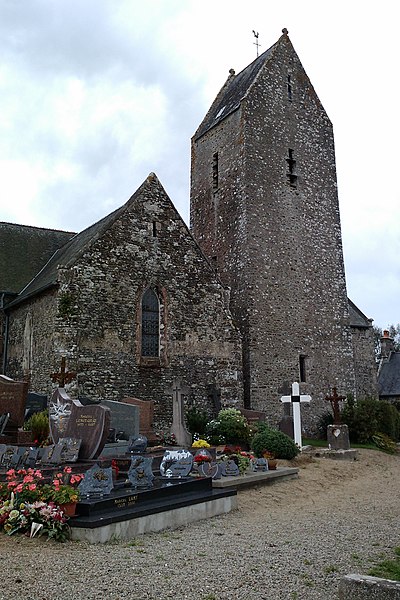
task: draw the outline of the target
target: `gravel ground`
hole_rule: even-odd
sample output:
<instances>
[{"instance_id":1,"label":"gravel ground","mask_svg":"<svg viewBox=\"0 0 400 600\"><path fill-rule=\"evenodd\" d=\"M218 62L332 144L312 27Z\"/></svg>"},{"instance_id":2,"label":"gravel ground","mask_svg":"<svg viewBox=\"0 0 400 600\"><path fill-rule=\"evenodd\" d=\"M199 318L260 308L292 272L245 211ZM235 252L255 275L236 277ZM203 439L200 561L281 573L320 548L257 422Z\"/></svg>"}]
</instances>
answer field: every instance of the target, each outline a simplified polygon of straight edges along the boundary
<instances>
[{"instance_id":1,"label":"gravel ground","mask_svg":"<svg viewBox=\"0 0 400 600\"><path fill-rule=\"evenodd\" d=\"M400 545L400 531L399 526L400 456L389 456L373 450L361 450L357 462L340 462L324 458L312 460L303 455L297 462L300 469L300 478L239 492L239 509L227 515L196 523L176 530L144 535L129 542L92 545L81 542L56 543L38 539L0 535L1 599L26 600L110 599L205 600L291 600L331 600L337 597L337 589L340 578L347 573L366 573L372 564L391 554L393 548Z\"/></svg>"}]
</instances>

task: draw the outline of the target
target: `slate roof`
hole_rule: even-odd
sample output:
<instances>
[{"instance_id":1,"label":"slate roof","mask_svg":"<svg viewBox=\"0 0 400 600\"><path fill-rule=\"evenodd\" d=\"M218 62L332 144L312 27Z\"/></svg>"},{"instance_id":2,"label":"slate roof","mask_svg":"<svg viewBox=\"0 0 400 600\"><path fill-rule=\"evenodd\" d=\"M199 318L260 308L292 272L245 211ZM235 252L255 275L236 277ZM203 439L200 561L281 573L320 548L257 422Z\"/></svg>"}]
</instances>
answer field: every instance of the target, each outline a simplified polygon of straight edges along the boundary
<instances>
[{"instance_id":1,"label":"slate roof","mask_svg":"<svg viewBox=\"0 0 400 600\"><path fill-rule=\"evenodd\" d=\"M237 109L247 94L251 86L254 82L259 72L265 63L272 55L274 49L284 36L282 36L276 43L263 53L242 71L236 75L234 73L229 76L226 82L220 91L210 109L199 127L193 136L195 140L199 138Z\"/></svg>"},{"instance_id":2,"label":"slate roof","mask_svg":"<svg viewBox=\"0 0 400 600\"><path fill-rule=\"evenodd\" d=\"M358 328L367 328L372 327L371 320L367 318L365 314L348 298L349 313L350 321L350 326Z\"/></svg>"},{"instance_id":3,"label":"slate roof","mask_svg":"<svg viewBox=\"0 0 400 600\"><path fill-rule=\"evenodd\" d=\"M145 181L125 204L114 211L96 223L79 233L74 235L65 245L56 251L36 276L21 292L13 301L8 303L6 307L12 307L45 290L58 284L58 268L61 266L68 268L72 266L76 261L88 248L91 244L103 235L103 234L122 213L126 210L127 206L137 199L143 193L144 189L152 185L162 186L155 174L151 173Z\"/></svg>"},{"instance_id":4,"label":"slate roof","mask_svg":"<svg viewBox=\"0 0 400 600\"><path fill-rule=\"evenodd\" d=\"M54 253L58 249L71 239L74 233L50 229L0 222L0 292L18 293L30 282Z\"/></svg>"},{"instance_id":5,"label":"slate roof","mask_svg":"<svg viewBox=\"0 0 400 600\"><path fill-rule=\"evenodd\" d=\"M378 389L380 397L400 396L400 352L392 352L388 360L383 361L378 376Z\"/></svg>"}]
</instances>

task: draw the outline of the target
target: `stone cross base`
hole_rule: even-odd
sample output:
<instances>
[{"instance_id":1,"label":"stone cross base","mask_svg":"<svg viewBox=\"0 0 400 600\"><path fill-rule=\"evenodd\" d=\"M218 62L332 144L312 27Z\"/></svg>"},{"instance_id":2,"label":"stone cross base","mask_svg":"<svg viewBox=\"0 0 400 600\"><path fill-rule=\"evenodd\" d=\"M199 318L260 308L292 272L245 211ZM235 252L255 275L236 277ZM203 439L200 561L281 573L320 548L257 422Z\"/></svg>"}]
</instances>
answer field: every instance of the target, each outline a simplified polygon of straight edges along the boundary
<instances>
[{"instance_id":1,"label":"stone cross base","mask_svg":"<svg viewBox=\"0 0 400 600\"><path fill-rule=\"evenodd\" d=\"M327 428L327 438L328 444L332 450L350 450L350 443L349 439L348 426L344 424L339 425L329 425Z\"/></svg>"}]
</instances>

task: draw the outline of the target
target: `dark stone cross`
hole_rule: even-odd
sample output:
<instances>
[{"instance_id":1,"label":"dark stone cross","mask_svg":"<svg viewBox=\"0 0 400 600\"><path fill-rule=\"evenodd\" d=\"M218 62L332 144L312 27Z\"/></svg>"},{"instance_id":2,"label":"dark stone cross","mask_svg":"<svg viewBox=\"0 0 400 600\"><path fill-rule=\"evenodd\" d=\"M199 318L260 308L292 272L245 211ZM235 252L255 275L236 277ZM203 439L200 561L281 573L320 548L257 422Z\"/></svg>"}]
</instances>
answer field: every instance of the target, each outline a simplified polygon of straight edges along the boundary
<instances>
[{"instance_id":1,"label":"dark stone cross","mask_svg":"<svg viewBox=\"0 0 400 600\"><path fill-rule=\"evenodd\" d=\"M337 393L337 388L333 386L333 392L331 396L326 396L325 399L330 402L332 407L334 420L334 424L336 425L340 425L341 423L340 409L339 402L344 400L347 398L344 396L339 396Z\"/></svg>"},{"instance_id":2,"label":"dark stone cross","mask_svg":"<svg viewBox=\"0 0 400 600\"><path fill-rule=\"evenodd\" d=\"M68 371L66 369L66 359L64 355L61 360L61 365L60 372L53 373L50 377L54 383L58 382L60 388L64 388L66 383L71 383L72 379L76 378L77 374L76 372Z\"/></svg>"}]
</instances>

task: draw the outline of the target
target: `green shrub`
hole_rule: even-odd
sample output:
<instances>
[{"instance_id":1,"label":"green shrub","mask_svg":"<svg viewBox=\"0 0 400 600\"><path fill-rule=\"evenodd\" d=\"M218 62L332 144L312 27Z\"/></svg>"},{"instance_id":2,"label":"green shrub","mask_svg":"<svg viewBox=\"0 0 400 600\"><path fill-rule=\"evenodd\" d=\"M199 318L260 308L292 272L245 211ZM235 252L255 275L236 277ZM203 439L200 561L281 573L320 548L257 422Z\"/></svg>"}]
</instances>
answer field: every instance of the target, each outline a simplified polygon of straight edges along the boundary
<instances>
[{"instance_id":1,"label":"green shrub","mask_svg":"<svg viewBox=\"0 0 400 600\"><path fill-rule=\"evenodd\" d=\"M392 440L397 441L400 439L400 415L394 406L385 401L379 400L372 398L367 398L356 402L349 398L342 414L342 422L348 425L350 440L354 443L367 443L372 440L372 436L379 432L388 435Z\"/></svg>"},{"instance_id":2,"label":"green shrub","mask_svg":"<svg viewBox=\"0 0 400 600\"><path fill-rule=\"evenodd\" d=\"M327 438L327 429L328 425L332 425L334 420L332 412L328 410L320 415L318 419L317 426L318 433L319 435L319 439L323 439L326 440Z\"/></svg>"},{"instance_id":3,"label":"green shrub","mask_svg":"<svg viewBox=\"0 0 400 600\"><path fill-rule=\"evenodd\" d=\"M253 438L251 446L256 456L261 457L264 451L266 450L270 452L277 458L289 460L293 459L301 451L292 439L282 432L274 429L271 429L266 426L261 429Z\"/></svg>"},{"instance_id":4,"label":"green shrub","mask_svg":"<svg viewBox=\"0 0 400 600\"><path fill-rule=\"evenodd\" d=\"M241 445L248 445L250 440L251 430L246 419L239 410L231 408L220 410L217 418L207 423L206 432L207 439L213 444L231 443Z\"/></svg>"},{"instance_id":5,"label":"green shrub","mask_svg":"<svg viewBox=\"0 0 400 600\"><path fill-rule=\"evenodd\" d=\"M34 440L39 445L46 441L49 436L49 418L47 409L41 412L33 414L24 424L23 428L27 431L32 431Z\"/></svg>"},{"instance_id":6,"label":"green shrub","mask_svg":"<svg viewBox=\"0 0 400 600\"><path fill-rule=\"evenodd\" d=\"M189 408L186 413L187 427L189 431L192 435L197 434L204 437L208 420L207 412L200 410L194 406Z\"/></svg>"}]
</instances>

